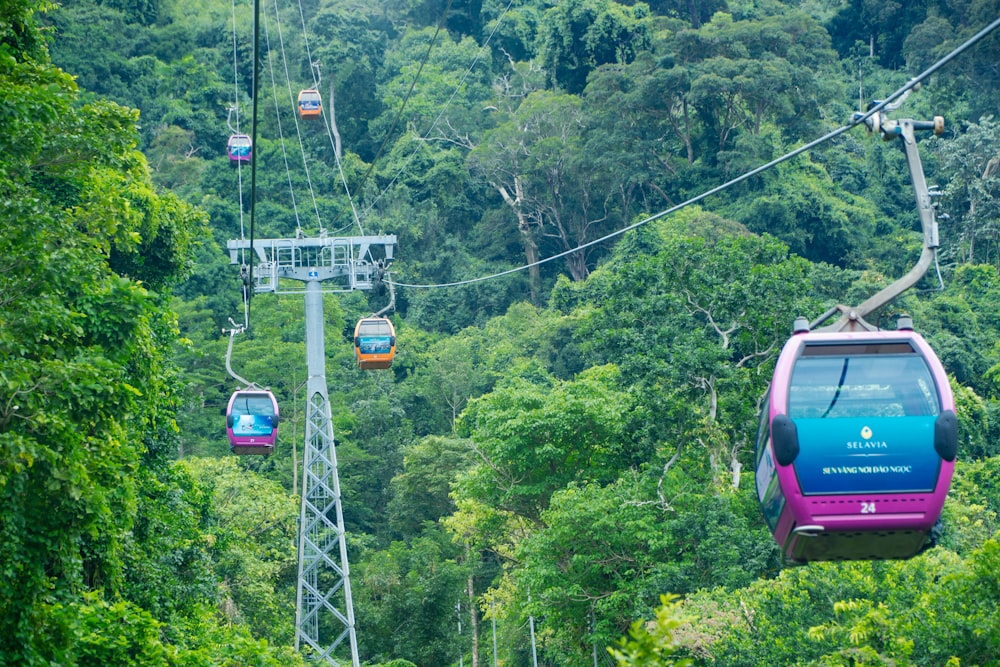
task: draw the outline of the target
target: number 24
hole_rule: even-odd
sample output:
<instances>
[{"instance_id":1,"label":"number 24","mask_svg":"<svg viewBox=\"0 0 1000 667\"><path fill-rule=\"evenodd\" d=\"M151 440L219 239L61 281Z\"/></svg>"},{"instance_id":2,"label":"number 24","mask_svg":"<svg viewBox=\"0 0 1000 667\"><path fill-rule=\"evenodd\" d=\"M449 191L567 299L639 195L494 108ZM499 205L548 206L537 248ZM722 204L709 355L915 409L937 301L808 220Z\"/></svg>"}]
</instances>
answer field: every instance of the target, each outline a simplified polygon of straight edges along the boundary
<instances>
[{"instance_id":1,"label":"number 24","mask_svg":"<svg viewBox=\"0 0 1000 667\"><path fill-rule=\"evenodd\" d=\"M876 506L874 502L861 502L861 514L872 514L876 513Z\"/></svg>"}]
</instances>

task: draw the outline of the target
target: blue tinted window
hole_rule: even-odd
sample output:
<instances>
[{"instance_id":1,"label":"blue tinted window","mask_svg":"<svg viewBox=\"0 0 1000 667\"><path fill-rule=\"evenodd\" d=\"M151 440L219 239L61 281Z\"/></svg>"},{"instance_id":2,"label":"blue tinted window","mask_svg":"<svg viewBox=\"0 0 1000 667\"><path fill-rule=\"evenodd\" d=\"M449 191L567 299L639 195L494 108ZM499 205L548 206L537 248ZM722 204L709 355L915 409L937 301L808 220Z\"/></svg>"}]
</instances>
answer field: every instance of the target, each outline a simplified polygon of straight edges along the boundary
<instances>
[{"instance_id":1,"label":"blue tinted window","mask_svg":"<svg viewBox=\"0 0 1000 667\"><path fill-rule=\"evenodd\" d=\"M804 356L797 361L793 370L789 395L788 415L793 418L820 418L918 416L937 415L939 411L939 398L929 369L921 356L914 354L901 355L852 355Z\"/></svg>"}]
</instances>

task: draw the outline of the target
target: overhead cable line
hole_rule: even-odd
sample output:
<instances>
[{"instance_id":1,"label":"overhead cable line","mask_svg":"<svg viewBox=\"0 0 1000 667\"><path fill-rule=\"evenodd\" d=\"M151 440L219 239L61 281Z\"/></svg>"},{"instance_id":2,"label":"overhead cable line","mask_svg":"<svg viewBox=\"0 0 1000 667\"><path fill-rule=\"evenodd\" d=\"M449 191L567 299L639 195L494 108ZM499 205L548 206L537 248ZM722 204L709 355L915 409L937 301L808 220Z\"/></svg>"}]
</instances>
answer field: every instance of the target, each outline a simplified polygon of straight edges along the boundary
<instances>
[{"instance_id":1,"label":"overhead cable line","mask_svg":"<svg viewBox=\"0 0 1000 667\"><path fill-rule=\"evenodd\" d=\"M306 180L318 226L322 230L323 222L319 212L318 205L313 185L304 143L297 113L293 115L297 137ZM291 86L291 78L289 73L278 4L274 1L275 18L282 64L285 76L285 82L291 106L295 106L295 98ZM292 192L293 206L298 227L297 234L301 229L297 208L295 206L290 167L286 158L285 166L289 187ZM274 91L275 108L279 121L280 129L280 112L277 100L278 94ZM275 87L272 68L272 90ZM265 32L267 29L267 24L265 19ZM282 148L284 156L284 146L282 141Z\"/></svg>"},{"instance_id":2,"label":"overhead cable line","mask_svg":"<svg viewBox=\"0 0 1000 667\"><path fill-rule=\"evenodd\" d=\"M500 14L490 33L480 48L472 62L463 75L439 113L423 135L423 139L425 142L442 118L486 50L489 44L496 33L513 4L514 0L509 0L507 5ZM367 215L382 198L393 186L415 157L418 151L413 150L390 181L372 201L370 205L362 212L362 216Z\"/></svg>"},{"instance_id":3,"label":"overhead cable line","mask_svg":"<svg viewBox=\"0 0 1000 667\"><path fill-rule=\"evenodd\" d=\"M364 235L361 219L350 190L343 167L341 152L338 147L338 143L333 134L333 127L335 123L335 108L333 96L333 84L331 83L330 91L331 91L328 105L330 113L329 121L327 120L326 107L321 110L321 116L331 145L341 182L350 206L352 214L352 222L336 230L335 234L339 233L353 224L357 225L360 234Z\"/></svg>"},{"instance_id":4,"label":"overhead cable line","mask_svg":"<svg viewBox=\"0 0 1000 667\"><path fill-rule=\"evenodd\" d=\"M260 0L254 0L253 40L252 108L251 131L251 146L257 146L258 112L259 64L259 38ZM253 269L255 256L254 245L256 198L256 179L258 159L258 151L254 151L251 156L250 220L250 257L248 279L245 284L252 286L254 282ZM247 328L249 328L253 289L246 289L246 318Z\"/></svg>"},{"instance_id":5,"label":"overhead cable line","mask_svg":"<svg viewBox=\"0 0 1000 667\"><path fill-rule=\"evenodd\" d=\"M784 155L681 203L599 238L573 248L525 265L488 275L455 282L435 284L412 284L395 282L395 286L413 288L438 288L455 287L482 282L516 273L566 256L616 237L696 203L725 190L834 138L845 133L886 108L892 102L918 86L922 81L982 39L1000 25L999 18L958 47L884 99L875 104L865 113L856 114L849 123L836 129L817 139L789 152Z\"/></svg>"},{"instance_id":6,"label":"overhead cable line","mask_svg":"<svg viewBox=\"0 0 1000 667\"><path fill-rule=\"evenodd\" d=\"M390 127L369 166L362 178L359 190L361 190L373 171L374 166L384 150L412 94L416 84L420 77L423 69L429 60L430 55L447 16L450 12L452 0L448 0L445 10L442 15L418 69Z\"/></svg>"},{"instance_id":7,"label":"overhead cable line","mask_svg":"<svg viewBox=\"0 0 1000 667\"><path fill-rule=\"evenodd\" d=\"M240 134L239 106L240 102L239 95L239 83L236 2L233 0L232 5L233 66L234 76L234 104L230 110L230 118L235 112L236 120L236 125L234 130L227 117L227 124L231 132ZM240 238L245 239L244 220L244 203L242 165L242 161L237 160L236 164L237 170L239 205L239 216ZM244 321L242 325L243 331L249 327L249 292L250 286L249 281L244 281L242 288L244 316ZM241 253L241 265L246 266L246 252L244 249ZM234 323L234 331L241 328Z\"/></svg>"},{"instance_id":8,"label":"overhead cable line","mask_svg":"<svg viewBox=\"0 0 1000 667\"><path fill-rule=\"evenodd\" d=\"M364 234L360 219L344 174L340 152L337 148L336 142L333 136L331 126L327 119L325 109L321 108L321 116L324 127L331 144L338 170L344 190L352 211L353 219L352 224L357 224L360 233ZM308 32L302 2L298 0L298 6L307 61L310 65L310 72L313 77L314 88L318 91L321 76L319 74L319 64L313 61L308 36ZM331 108L331 123L333 114L332 107L333 101L331 97L328 104ZM348 224L338 230L335 234L352 225ZM305 162L305 153L303 148L303 158ZM315 194L314 199L315 206Z\"/></svg>"}]
</instances>

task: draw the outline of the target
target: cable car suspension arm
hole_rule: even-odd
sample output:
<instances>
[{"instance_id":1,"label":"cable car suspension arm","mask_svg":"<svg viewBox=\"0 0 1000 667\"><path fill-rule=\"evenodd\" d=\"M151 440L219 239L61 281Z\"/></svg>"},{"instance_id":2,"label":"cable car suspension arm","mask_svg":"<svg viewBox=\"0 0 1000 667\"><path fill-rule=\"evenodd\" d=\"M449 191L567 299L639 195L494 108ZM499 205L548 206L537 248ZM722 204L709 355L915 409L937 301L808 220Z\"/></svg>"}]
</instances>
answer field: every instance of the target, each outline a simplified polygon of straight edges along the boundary
<instances>
[{"instance_id":1,"label":"cable car suspension arm","mask_svg":"<svg viewBox=\"0 0 1000 667\"><path fill-rule=\"evenodd\" d=\"M250 382L238 375L232 370L231 363L231 357L235 335L245 331L245 327L238 325L230 318L230 322L234 327L228 331L229 335L229 342L225 358L226 370L232 377L247 387L255 386L254 383ZM227 333L227 330L223 329L223 333Z\"/></svg>"},{"instance_id":2,"label":"cable car suspension arm","mask_svg":"<svg viewBox=\"0 0 1000 667\"><path fill-rule=\"evenodd\" d=\"M395 298L394 285L388 270L384 269L381 259L379 262L378 280L384 282L387 284L390 296L390 300L387 306L376 313L373 314L374 317L381 317L386 313L394 310L395 302ZM384 273L386 279L383 281L382 277Z\"/></svg>"},{"instance_id":3,"label":"cable car suspension arm","mask_svg":"<svg viewBox=\"0 0 1000 667\"><path fill-rule=\"evenodd\" d=\"M842 315L835 323L819 330L825 331L864 330L876 330L874 326L864 321L864 317L892 301L919 282L933 263L939 243L938 230L931 193L927 185L915 138L915 132L931 130L939 136L944 130L944 119L938 115L931 121L919 121L910 119L890 120L880 111L863 120L870 132L878 132L885 141L900 139L906 156L914 191L923 234L923 248L918 261L909 272L859 305L853 308L837 305L818 319L814 324L819 324L839 311ZM888 110L897 109L905 99L905 94L896 104L884 106ZM856 119L863 114L855 114Z\"/></svg>"}]
</instances>

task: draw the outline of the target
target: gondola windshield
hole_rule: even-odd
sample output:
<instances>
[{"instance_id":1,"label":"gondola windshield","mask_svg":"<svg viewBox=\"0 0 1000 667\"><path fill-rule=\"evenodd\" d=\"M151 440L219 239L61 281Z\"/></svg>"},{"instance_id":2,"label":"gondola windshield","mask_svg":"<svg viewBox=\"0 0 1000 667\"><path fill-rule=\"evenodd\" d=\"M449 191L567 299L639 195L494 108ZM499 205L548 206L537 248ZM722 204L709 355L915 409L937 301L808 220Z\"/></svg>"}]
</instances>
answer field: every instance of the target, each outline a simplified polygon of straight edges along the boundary
<instances>
[{"instance_id":1,"label":"gondola windshield","mask_svg":"<svg viewBox=\"0 0 1000 667\"><path fill-rule=\"evenodd\" d=\"M379 319L362 320L358 328L357 345L362 355L379 354L389 354L394 343L394 334L387 320Z\"/></svg>"},{"instance_id":2,"label":"gondola windshield","mask_svg":"<svg viewBox=\"0 0 1000 667\"><path fill-rule=\"evenodd\" d=\"M298 103L301 115L320 115L322 106L321 97L318 91L314 89L306 89L299 92Z\"/></svg>"},{"instance_id":3,"label":"gondola windshield","mask_svg":"<svg viewBox=\"0 0 1000 667\"><path fill-rule=\"evenodd\" d=\"M935 421L940 411L940 398L925 360L905 342L875 345L854 346L860 354L852 354L851 346L807 346L793 368L789 395L788 416L794 420L802 449L793 464L803 492L807 495L867 492L927 492L934 489L941 460L934 448Z\"/></svg>"}]
</instances>

